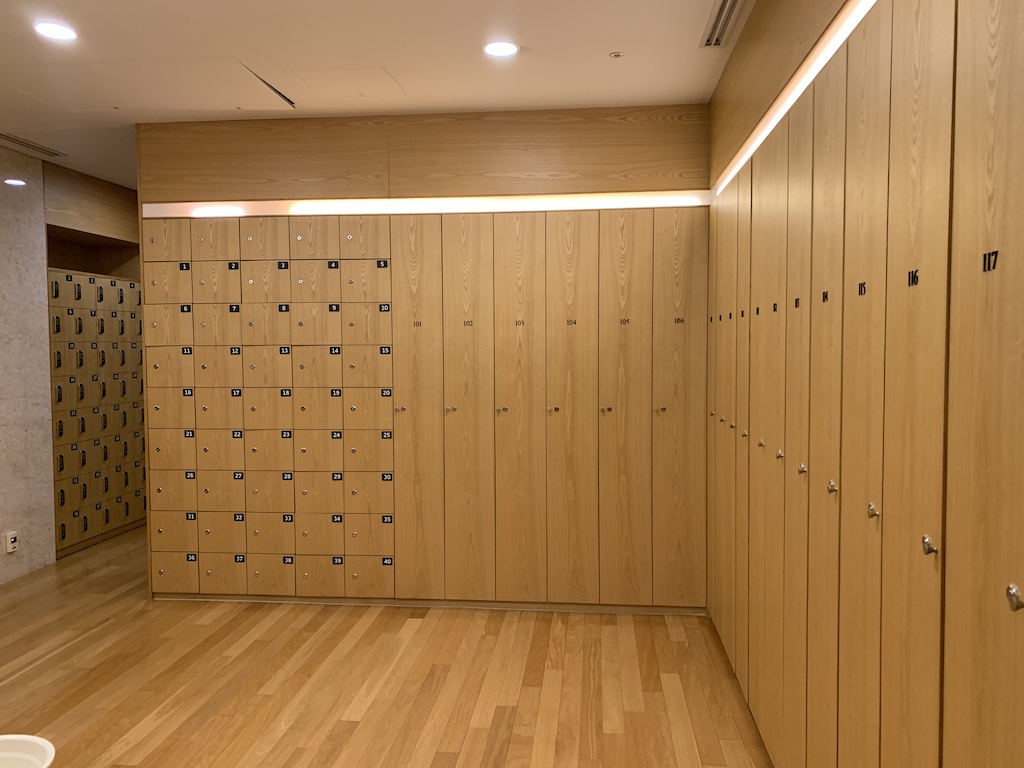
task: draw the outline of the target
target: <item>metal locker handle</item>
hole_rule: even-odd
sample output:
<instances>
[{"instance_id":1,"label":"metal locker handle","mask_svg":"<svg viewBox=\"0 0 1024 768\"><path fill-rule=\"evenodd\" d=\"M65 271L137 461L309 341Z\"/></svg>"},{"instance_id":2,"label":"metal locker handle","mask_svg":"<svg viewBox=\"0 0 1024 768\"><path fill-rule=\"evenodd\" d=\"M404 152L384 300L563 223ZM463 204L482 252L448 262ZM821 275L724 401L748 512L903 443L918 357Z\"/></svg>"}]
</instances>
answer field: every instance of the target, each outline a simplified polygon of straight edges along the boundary
<instances>
[{"instance_id":1,"label":"metal locker handle","mask_svg":"<svg viewBox=\"0 0 1024 768\"><path fill-rule=\"evenodd\" d=\"M1006 590L1006 596L1009 602L1012 611L1016 612L1024 608L1024 601L1022 601L1020 591L1016 584L1011 583Z\"/></svg>"},{"instance_id":2,"label":"metal locker handle","mask_svg":"<svg viewBox=\"0 0 1024 768\"><path fill-rule=\"evenodd\" d=\"M799 475L800 474L804 474L808 472L808 468L807 468L806 464L800 464L797 469Z\"/></svg>"},{"instance_id":3,"label":"metal locker handle","mask_svg":"<svg viewBox=\"0 0 1024 768\"><path fill-rule=\"evenodd\" d=\"M875 503L868 503L868 518L877 518L880 514Z\"/></svg>"},{"instance_id":4,"label":"metal locker handle","mask_svg":"<svg viewBox=\"0 0 1024 768\"><path fill-rule=\"evenodd\" d=\"M834 480L830 480L827 487L827 492L830 494L835 493L839 490Z\"/></svg>"},{"instance_id":5,"label":"metal locker handle","mask_svg":"<svg viewBox=\"0 0 1024 768\"><path fill-rule=\"evenodd\" d=\"M922 538L922 549L925 555L929 555L938 553L938 548L935 547L929 535L924 535Z\"/></svg>"}]
</instances>

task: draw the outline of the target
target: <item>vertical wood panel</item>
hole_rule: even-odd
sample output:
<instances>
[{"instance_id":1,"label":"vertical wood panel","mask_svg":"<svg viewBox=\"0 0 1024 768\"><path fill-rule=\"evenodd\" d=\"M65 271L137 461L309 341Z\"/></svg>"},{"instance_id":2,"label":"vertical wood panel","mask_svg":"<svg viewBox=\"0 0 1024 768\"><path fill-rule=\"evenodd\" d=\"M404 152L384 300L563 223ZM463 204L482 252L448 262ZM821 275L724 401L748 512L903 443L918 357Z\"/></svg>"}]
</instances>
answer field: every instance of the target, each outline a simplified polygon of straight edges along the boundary
<instances>
[{"instance_id":1,"label":"vertical wood panel","mask_svg":"<svg viewBox=\"0 0 1024 768\"><path fill-rule=\"evenodd\" d=\"M491 215L450 214L442 216L442 248L444 324L445 462L445 576L447 599L493 600L495 586L494 469L493 224Z\"/></svg>"},{"instance_id":2,"label":"vertical wood panel","mask_svg":"<svg viewBox=\"0 0 1024 768\"><path fill-rule=\"evenodd\" d=\"M751 357L751 397L750 411L751 429L750 492L751 546L750 578L751 588L750 667L751 707L773 761L779 761L782 730L785 509L784 504L784 461L776 456L785 446L786 326L786 265L788 202L788 121L786 117L761 147L752 160Z\"/></svg>"},{"instance_id":3,"label":"vertical wood panel","mask_svg":"<svg viewBox=\"0 0 1024 768\"><path fill-rule=\"evenodd\" d=\"M704 367L707 341L704 319L707 297L708 211L698 208L656 210L654 216L654 312L653 347L655 351L653 390L654 420L652 430L654 603L658 605L701 606L706 605L706 536L704 418L706 400Z\"/></svg>"},{"instance_id":4,"label":"vertical wood panel","mask_svg":"<svg viewBox=\"0 0 1024 768\"><path fill-rule=\"evenodd\" d=\"M494 215L495 374L496 554L496 600L542 602L547 600L545 388L545 215L541 213L511 213Z\"/></svg>"},{"instance_id":5,"label":"vertical wood panel","mask_svg":"<svg viewBox=\"0 0 1024 768\"><path fill-rule=\"evenodd\" d=\"M392 216L391 221L393 347L395 422L395 590L398 598L442 599L445 595L444 452L436 445L444 436L443 403L443 337L441 241L441 220L439 216Z\"/></svg>"},{"instance_id":6,"label":"vertical wood panel","mask_svg":"<svg viewBox=\"0 0 1024 768\"><path fill-rule=\"evenodd\" d=\"M708 394L704 425L707 459L706 485L707 565L707 607L713 620L717 620L718 597L717 530L717 466L715 449L717 434L715 423L720 395L717 380L718 371L717 362L719 342L718 331L720 324L716 322L719 304L718 285L719 264L718 227L719 201L715 200L709 211L709 257L707 294L707 308L708 322L707 326L708 352L706 362L706 387Z\"/></svg>"},{"instance_id":7,"label":"vertical wood panel","mask_svg":"<svg viewBox=\"0 0 1024 768\"><path fill-rule=\"evenodd\" d=\"M547 383L548 412L547 416L548 598L553 602L597 603L599 598L598 479L598 305L599 221L598 212L547 213L546 231Z\"/></svg>"},{"instance_id":8,"label":"vertical wood panel","mask_svg":"<svg viewBox=\"0 0 1024 768\"><path fill-rule=\"evenodd\" d=\"M844 45L822 72L814 84L814 134L810 402L809 454L808 581L807 738L807 765L816 768L835 767L837 759L838 688L839 499L837 493L829 493L829 482L839 483L841 427L845 182L847 50Z\"/></svg>"},{"instance_id":9,"label":"vertical wood panel","mask_svg":"<svg viewBox=\"0 0 1024 768\"><path fill-rule=\"evenodd\" d=\"M892 103L889 190L884 444L887 457L883 473L881 718L881 765L890 768L911 764L936 767L939 763L942 584L941 557L925 557L920 547L921 536L928 534L939 544L943 522L943 501L947 298L955 8L954 1L894 0L893 41L914 40L916 45L894 45L892 64Z\"/></svg>"},{"instance_id":10,"label":"vertical wood panel","mask_svg":"<svg viewBox=\"0 0 1024 768\"><path fill-rule=\"evenodd\" d=\"M943 764L1010 768L1020 763L1021 692L1024 688L1024 611L1010 611L1005 591L1011 583L1024 589L1024 528L1020 507L1024 492L1024 403L1020 395L1024 369L1024 325L1021 321L1020 299L1024 285L1024 231L1020 203L1024 196L1024 151L1018 138L1024 117L1021 83L1024 79L1024 6L1007 0L982 0L958 5L956 108L950 313L949 405L946 544L945 673Z\"/></svg>"},{"instance_id":11,"label":"vertical wood panel","mask_svg":"<svg viewBox=\"0 0 1024 768\"><path fill-rule=\"evenodd\" d=\"M807 653L807 604L808 488L806 471L800 471L808 463L810 407L809 401L813 166L814 104L812 91L804 94L789 113L789 153L786 356L785 509L784 682L784 716L781 765L791 768L802 768L806 765Z\"/></svg>"},{"instance_id":12,"label":"vertical wood panel","mask_svg":"<svg viewBox=\"0 0 1024 768\"><path fill-rule=\"evenodd\" d=\"M885 510L882 505L883 433L886 319L885 314L892 0L880 0L848 41L845 274L844 279L843 364L840 507L839 700L838 763L841 768L870 768L878 765L880 724L881 536ZM870 504L883 516L870 517Z\"/></svg>"},{"instance_id":13,"label":"vertical wood panel","mask_svg":"<svg viewBox=\"0 0 1024 768\"><path fill-rule=\"evenodd\" d=\"M600 531L601 601L608 604L652 604L651 435L653 228L653 210L612 211L600 212L600 414Z\"/></svg>"},{"instance_id":14,"label":"vertical wood panel","mask_svg":"<svg viewBox=\"0 0 1024 768\"><path fill-rule=\"evenodd\" d=\"M751 242L751 166L748 162L737 175L737 309L738 315L736 355L737 382L736 387L736 418L738 431L736 474L736 650L733 663L741 689L748 695L749 549L749 515L750 391L750 306L751 284L750 276Z\"/></svg>"}]
</instances>

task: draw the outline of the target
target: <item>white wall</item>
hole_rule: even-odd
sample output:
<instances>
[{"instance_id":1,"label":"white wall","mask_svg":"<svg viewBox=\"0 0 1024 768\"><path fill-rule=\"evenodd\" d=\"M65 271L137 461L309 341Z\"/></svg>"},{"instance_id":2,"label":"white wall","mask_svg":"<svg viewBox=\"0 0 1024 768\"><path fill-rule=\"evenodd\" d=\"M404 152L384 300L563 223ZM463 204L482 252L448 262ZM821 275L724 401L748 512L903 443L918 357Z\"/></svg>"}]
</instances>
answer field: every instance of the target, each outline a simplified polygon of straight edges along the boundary
<instances>
[{"instance_id":1,"label":"white wall","mask_svg":"<svg viewBox=\"0 0 1024 768\"><path fill-rule=\"evenodd\" d=\"M54 562L55 558L49 366L48 308L42 162L0 147L0 181L13 177L28 182L23 188L0 183L0 534L17 529L20 539L18 552L8 555L0 544L0 584Z\"/></svg>"}]
</instances>

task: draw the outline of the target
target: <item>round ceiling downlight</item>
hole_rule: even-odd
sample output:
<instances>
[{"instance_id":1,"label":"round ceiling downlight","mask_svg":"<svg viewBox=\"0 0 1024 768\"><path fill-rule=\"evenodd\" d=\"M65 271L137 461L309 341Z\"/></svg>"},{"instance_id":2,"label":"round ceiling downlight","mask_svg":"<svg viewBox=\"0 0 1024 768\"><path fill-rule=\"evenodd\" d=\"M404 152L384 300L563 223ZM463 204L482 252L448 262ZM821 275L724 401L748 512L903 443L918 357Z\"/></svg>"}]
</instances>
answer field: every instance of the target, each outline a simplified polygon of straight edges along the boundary
<instances>
[{"instance_id":1,"label":"round ceiling downlight","mask_svg":"<svg viewBox=\"0 0 1024 768\"><path fill-rule=\"evenodd\" d=\"M26 182L20 179L10 178L3 181L6 185L18 187L26 186Z\"/></svg>"},{"instance_id":2,"label":"round ceiling downlight","mask_svg":"<svg viewBox=\"0 0 1024 768\"><path fill-rule=\"evenodd\" d=\"M53 22L40 22L35 25L35 31L40 35L49 39L61 41L70 41L77 39L77 34L74 29L64 24Z\"/></svg>"},{"instance_id":3,"label":"round ceiling downlight","mask_svg":"<svg viewBox=\"0 0 1024 768\"><path fill-rule=\"evenodd\" d=\"M514 43L506 41L496 41L486 45L483 49L486 54L493 57L507 57L515 55L520 51L520 47Z\"/></svg>"}]
</instances>

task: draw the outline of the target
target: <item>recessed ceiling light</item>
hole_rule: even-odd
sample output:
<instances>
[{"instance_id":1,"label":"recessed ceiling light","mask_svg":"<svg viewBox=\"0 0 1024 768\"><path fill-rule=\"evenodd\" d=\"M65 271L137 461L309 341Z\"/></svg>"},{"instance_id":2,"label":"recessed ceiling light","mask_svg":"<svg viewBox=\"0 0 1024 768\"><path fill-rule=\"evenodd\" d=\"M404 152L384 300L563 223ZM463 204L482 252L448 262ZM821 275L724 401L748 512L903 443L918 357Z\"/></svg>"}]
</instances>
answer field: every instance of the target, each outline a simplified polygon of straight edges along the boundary
<instances>
[{"instance_id":1,"label":"recessed ceiling light","mask_svg":"<svg viewBox=\"0 0 1024 768\"><path fill-rule=\"evenodd\" d=\"M498 41L487 44L483 49L486 54L495 57L508 57L519 53L520 47L514 43L506 41Z\"/></svg>"},{"instance_id":2,"label":"recessed ceiling light","mask_svg":"<svg viewBox=\"0 0 1024 768\"><path fill-rule=\"evenodd\" d=\"M25 186L26 182L20 179L9 178L11 179L5 179L4 183L11 186L17 186L15 187Z\"/></svg>"},{"instance_id":3,"label":"recessed ceiling light","mask_svg":"<svg viewBox=\"0 0 1024 768\"><path fill-rule=\"evenodd\" d=\"M52 22L40 22L35 25L36 32L42 36L51 39L61 41L70 41L77 39L77 34L74 29L64 24Z\"/></svg>"}]
</instances>

